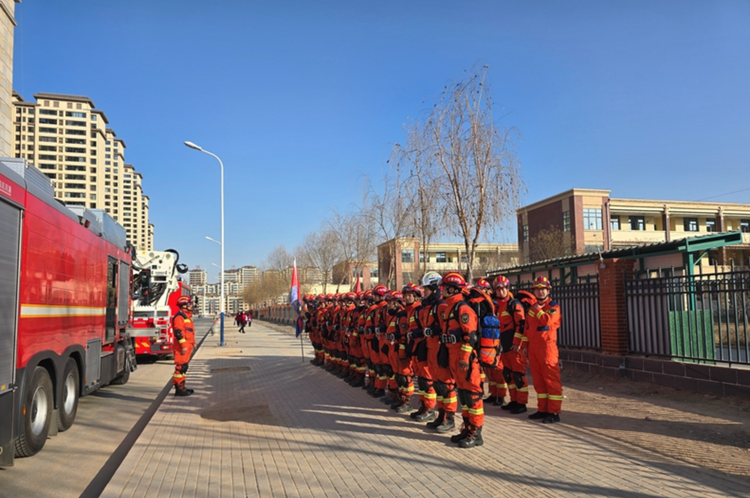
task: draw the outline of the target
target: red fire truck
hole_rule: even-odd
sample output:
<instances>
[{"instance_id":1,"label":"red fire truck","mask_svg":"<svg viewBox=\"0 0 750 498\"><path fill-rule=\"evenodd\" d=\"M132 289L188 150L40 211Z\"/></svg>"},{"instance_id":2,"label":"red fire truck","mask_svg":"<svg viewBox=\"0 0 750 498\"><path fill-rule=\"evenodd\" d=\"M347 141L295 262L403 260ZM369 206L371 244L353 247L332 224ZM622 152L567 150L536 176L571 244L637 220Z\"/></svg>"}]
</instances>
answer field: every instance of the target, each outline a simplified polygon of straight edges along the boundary
<instances>
[{"instance_id":1,"label":"red fire truck","mask_svg":"<svg viewBox=\"0 0 750 498\"><path fill-rule=\"evenodd\" d=\"M179 262L179 253L172 248L165 251L139 251L133 263L133 310L130 333L133 338L136 356L170 356L173 351L173 343L172 318L179 310L176 305L177 299L184 294L190 296L189 287L181 281L180 274L185 274L189 269Z\"/></svg>"},{"instance_id":2,"label":"red fire truck","mask_svg":"<svg viewBox=\"0 0 750 498\"><path fill-rule=\"evenodd\" d=\"M131 247L127 245L124 229L103 211L87 209L83 206L67 207L55 199L53 188L45 175L22 159L0 159L0 466L12 466L14 456L31 456L42 449L48 436L70 428L76 417L79 397L90 393L107 384L125 384L135 366L135 357L127 328L130 310Z\"/></svg>"}]
</instances>

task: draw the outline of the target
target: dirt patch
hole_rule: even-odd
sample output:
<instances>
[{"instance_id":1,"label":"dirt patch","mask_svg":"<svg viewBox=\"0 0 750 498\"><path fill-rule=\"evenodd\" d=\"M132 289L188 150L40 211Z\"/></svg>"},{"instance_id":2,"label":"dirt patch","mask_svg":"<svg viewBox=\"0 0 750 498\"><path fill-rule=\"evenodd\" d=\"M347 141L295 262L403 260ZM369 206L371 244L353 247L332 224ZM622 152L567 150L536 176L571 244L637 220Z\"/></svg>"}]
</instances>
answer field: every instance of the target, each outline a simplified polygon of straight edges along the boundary
<instances>
[{"instance_id":1,"label":"dirt patch","mask_svg":"<svg viewBox=\"0 0 750 498\"><path fill-rule=\"evenodd\" d=\"M562 419L566 424L673 458L728 474L750 478L750 400L735 398L721 398L673 389L652 384L570 371L563 371L564 398Z\"/></svg>"}]
</instances>

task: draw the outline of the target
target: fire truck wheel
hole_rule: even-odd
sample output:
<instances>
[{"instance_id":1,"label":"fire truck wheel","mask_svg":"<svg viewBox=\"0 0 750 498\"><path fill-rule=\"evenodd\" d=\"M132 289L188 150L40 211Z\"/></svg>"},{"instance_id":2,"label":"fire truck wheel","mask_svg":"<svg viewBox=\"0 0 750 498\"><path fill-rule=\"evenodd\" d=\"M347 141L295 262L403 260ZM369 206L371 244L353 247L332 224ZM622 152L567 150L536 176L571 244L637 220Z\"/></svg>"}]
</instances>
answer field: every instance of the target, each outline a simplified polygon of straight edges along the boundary
<instances>
[{"instance_id":1,"label":"fire truck wheel","mask_svg":"<svg viewBox=\"0 0 750 498\"><path fill-rule=\"evenodd\" d=\"M130 365L129 360L126 359L125 366L123 373L118 376L111 381L111 384L116 385L122 385L126 384L129 380L130 374Z\"/></svg>"},{"instance_id":2,"label":"fire truck wheel","mask_svg":"<svg viewBox=\"0 0 750 498\"><path fill-rule=\"evenodd\" d=\"M42 367L36 367L32 375L24 396L24 403L22 415L23 419L23 431L15 441L15 451L17 456L26 457L34 455L42 449L46 441L50 426L53 403L53 387L47 370Z\"/></svg>"},{"instance_id":3,"label":"fire truck wheel","mask_svg":"<svg viewBox=\"0 0 750 498\"><path fill-rule=\"evenodd\" d=\"M64 431L68 429L73 425L77 411L79 395L79 374L77 364L73 358L68 358L63 377L62 395L59 404L57 424L59 431Z\"/></svg>"}]
</instances>

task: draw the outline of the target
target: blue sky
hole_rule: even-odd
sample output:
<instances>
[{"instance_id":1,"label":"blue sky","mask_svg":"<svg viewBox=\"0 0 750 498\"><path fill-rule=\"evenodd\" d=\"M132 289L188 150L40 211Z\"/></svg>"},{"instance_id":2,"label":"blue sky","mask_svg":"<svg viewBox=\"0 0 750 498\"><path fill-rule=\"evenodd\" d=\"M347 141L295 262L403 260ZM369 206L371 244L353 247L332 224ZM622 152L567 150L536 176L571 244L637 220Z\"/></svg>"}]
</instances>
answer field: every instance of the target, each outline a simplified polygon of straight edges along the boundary
<instances>
[{"instance_id":1,"label":"blue sky","mask_svg":"<svg viewBox=\"0 0 750 498\"><path fill-rule=\"evenodd\" d=\"M110 126L127 145L125 159L144 175L144 190L150 198L156 249L176 248L190 267L219 263L219 247L203 237L220 237L219 168L217 160L182 145L188 139L219 155L225 164L226 267L260 263L280 243L292 250L335 209L343 211L361 199L363 177L380 178L393 144L405 140L403 125L436 100L445 84L476 64L488 64L494 101L507 109L501 123L518 128L523 137L517 147L530 203L574 187L611 189L615 197L699 200L715 196L717 201L750 203L750 1L534 1L350 1L130 0L123 2L92 0L28 1L16 5L14 88L28 101L38 92L86 95L109 117Z\"/></svg>"}]
</instances>

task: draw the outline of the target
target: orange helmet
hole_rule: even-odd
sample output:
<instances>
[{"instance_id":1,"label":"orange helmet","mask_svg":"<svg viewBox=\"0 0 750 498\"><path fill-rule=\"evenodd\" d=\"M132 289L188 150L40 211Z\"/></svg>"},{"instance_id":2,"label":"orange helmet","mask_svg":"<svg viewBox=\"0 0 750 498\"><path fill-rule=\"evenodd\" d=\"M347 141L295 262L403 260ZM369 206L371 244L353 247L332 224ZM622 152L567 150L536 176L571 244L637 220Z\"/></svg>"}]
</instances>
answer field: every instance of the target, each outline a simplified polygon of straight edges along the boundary
<instances>
[{"instance_id":1,"label":"orange helmet","mask_svg":"<svg viewBox=\"0 0 750 498\"><path fill-rule=\"evenodd\" d=\"M537 301L535 296L528 291L522 290L516 294L516 298L523 304L527 307L533 306Z\"/></svg>"},{"instance_id":2,"label":"orange helmet","mask_svg":"<svg viewBox=\"0 0 750 498\"><path fill-rule=\"evenodd\" d=\"M532 288L536 289L537 288L544 288L551 289L551 284L548 278L546 277L540 276L535 279Z\"/></svg>"},{"instance_id":3,"label":"orange helmet","mask_svg":"<svg viewBox=\"0 0 750 498\"><path fill-rule=\"evenodd\" d=\"M321 293L322 294L317 295L316 299L320 301L322 301L326 299L326 295Z\"/></svg>"},{"instance_id":4,"label":"orange helmet","mask_svg":"<svg viewBox=\"0 0 750 498\"><path fill-rule=\"evenodd\" d=\"M412 293L419 297L420 297L422 296L422 292L421 288L417 285L413 283L408 283L410 284L407 284L403 287L402 292L404 294L408 292Z\"/></svg>"},{"instance_id":5,"label":"orange helmet","mask_svg":"<svg viewBox=\"0 0 750 498\"><path fill-rule=\"evenodd\" d=\"M389 290L386 286L382 285L377 285L372 291L373 296L377 296L384 297L389 291Z\"/></svg>"},{"instance_id":6,"label":"orange helmet","mask_svg":"<svg viewBox=\"0 0 750 498\"><path fill-rule=\"evenodd\" d=\"M190 297L186 296L182 296L177 299L176 303L178 307L181 307L185 305L190 305L191 301Z\"/></svg>"},{"instance_id":7,"label":"orange helmet","mask_svg":"<svg viewBox=\"0 0 750 498\"><path fill-rule=\"evenodd\" d=\"M354 292L349 292L344 295L345 300L349 300L353 301L357 299L357 294Z\"/></svg>"},{"instance_id":8,"label":"orange helmet","mask_svg":"<svg viewBox=\"0 0 750 498\"><path fill-rule=\"evenodd\" d=\"M334 299L334 295L329 293L325 295L325 299L328 301L332 301Z\"/></svg>"},{"instance_id":9,"label":"orange helmet","mask_svg":"<svg viewBox=\"0 0 750 498\"><path fill-rule=\"evenodd\" d=\"M510 283L507 277L503 276L499 276L494 280L493 285L494 288L503 287L509 287Z\"/></svg>"},{"instance_id":10,"label":"orange helmet","mask_svg":"<svg viewBox=\"0 0 750 498\"><path fill-rule=\"evenodd\" d=\"M393 301L395 300L400 301L403 299L403 295L400 291L393 290L388 293L384 298L388 301Z\"/></svg>"},{"instance_id":11,"label":"orange helmet","mask_svg":"<svg viewBox=\"0 0 750 498\"><path fill-rule=\"evenodd\" d=\"M449 272L442 276L442 285L447 286L451 286L456 288L460 290L466 287L466 281L462 274L458 272Z\"/></svg>"},{"instance_id":12,"label":"orange helmet","mask_svg":"<svg viewBox=\"0 0 750 498\"><path fill-rule=\"evenodd\" d=\"M368 290L363 293L363 299L364 299L368 300L372 298L372 290Z\"/></svg>"}]
</instances>

